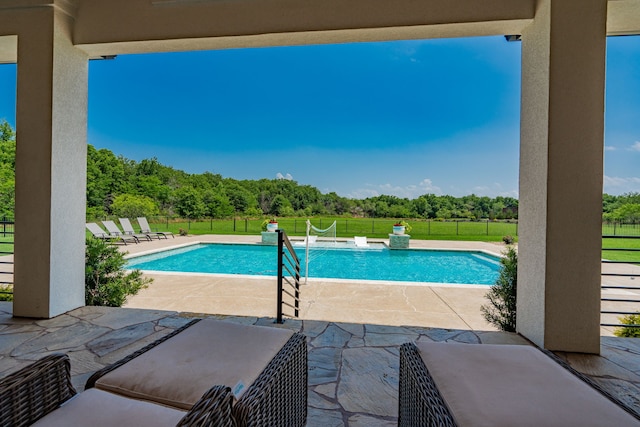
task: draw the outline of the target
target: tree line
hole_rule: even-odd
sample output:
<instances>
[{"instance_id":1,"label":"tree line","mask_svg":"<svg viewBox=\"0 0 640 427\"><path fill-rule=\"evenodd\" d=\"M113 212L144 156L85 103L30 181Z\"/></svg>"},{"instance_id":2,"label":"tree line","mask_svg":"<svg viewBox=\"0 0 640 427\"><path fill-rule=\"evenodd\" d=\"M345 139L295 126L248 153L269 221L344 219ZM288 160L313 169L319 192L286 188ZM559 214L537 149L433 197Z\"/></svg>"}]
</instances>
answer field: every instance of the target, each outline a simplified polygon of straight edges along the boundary
<instances>
[{"instance_id":1,"label":"tree line","mask_svg":"<svg viewBox=\"0 0 640 427\"><path fill-rule=\"evenodd\" d=\"M285 179L238 180L212 173L190 174L159 163L155 157L137 162L117 155L106 149L96 149L89 144L88 151L87 216L96 218L107 215L119 215L133 217L142 214L147 216L162 215L192 218L228 218L232 216L255 217L269 216L286 217L294 216L303 217L327 215L379 218L467 218L471 219L488 218L508 219L517 218L518 201L514 198L502 197L491 198L472 195L459 198L426 194L412 200L395 196L383 195L360 200L342 197L334 192L323 194L317 188Z\"/></svg>"},{"instance_id":2,"label":"tree line","mask_svg":"<svg viewBox=\"0 0 640 427\"><path fill-rule=\"evenodd\" d=\"M518 215L518 200L511 197L491 197L471 195L460 197L445 195L425 194L413 199L384 195L360 199L342 197L334 192L323 194L317 188L284 179L237 180L209 172L190 174L162 164L155 158L145 159L138 162L113 153L107 149L98 149L88 144L87 161L87 218L95 219L111 215L123 217L152 216L176 216L186 218L228 218L234 216L253 218L268 216L288 217L335 216L381 218L468 219L516 219ZM0 123L0 216L13 216L15 201L15 131L3 119ZM628 217L640 220L640 192L621 196L604 195L603 204L604 219L621 220Z\"/></svg>"}]
</instances>

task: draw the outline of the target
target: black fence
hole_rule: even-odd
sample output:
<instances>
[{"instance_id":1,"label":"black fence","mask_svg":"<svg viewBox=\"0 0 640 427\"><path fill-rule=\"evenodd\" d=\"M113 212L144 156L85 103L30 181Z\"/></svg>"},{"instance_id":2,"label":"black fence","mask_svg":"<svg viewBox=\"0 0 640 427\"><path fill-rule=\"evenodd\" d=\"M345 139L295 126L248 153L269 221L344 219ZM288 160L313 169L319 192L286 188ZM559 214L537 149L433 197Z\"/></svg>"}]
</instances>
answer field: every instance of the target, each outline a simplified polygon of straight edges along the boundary
<instances>
[{"instance_id":1,"label":"black fence","mask_svg":"<svg viewBox=\"0 0 640 427\"><path fill-rule=\"evenodd\" d=\"M326 228L336 221L336 236L347 237L358 235L365 235L370 237L385 238L392 232L393 225L400 220L408 221L413 229L409 233L415 239L426 239L441 236L493 236L495 240L507 235L518 236L518 220L466 220L462 219L454 220L410 219L366 218L312 217L310 220L315 227L322 229ZM205 218L197 219L168 217L147 217L148 221L154 230L168 230L176 234L182 231L191 234L259 234L262 230L262 224L265 218L239 218L219 219ZM278 228L286 230L287 234L300 236L306 233L306 218L277 217ZM118 223L118 218L109 217L88 220L88 222L99 222L105 219L110 219ZM131 218L132 222L136 228L136 218Z\"/></svg>"},{"instance_id":2,"label":"black fence","mask_svg":"<svg viewBox=\"0 0 640 427\"><path fill-rule=\"evenodd\" d=\"M606 294L601 297L601 301L606 303L610 306L620 307L618 308L601 310L601 314L605 315L628 316L632 316L640 314L640 298L637 292L640 291L640 286L628 283L626 284L602 284L602 290L616 290L624 292L620 296L627 294L629 295L623 298L619 297L613 297ZM633 240L638 242L638 247L620 247L624 245L619 245L612 247L603 248L604 253L610 252L625 253L634 255L640 252L640 235L631 235L617 236L609 235L602 238L615 239L619 242ZM600 274L604 277L628 279L634 280L640 277L640 273L631 269L624 269L624 271L606 272L604 271ZM622 265L638 264L638 261L620 260L614 260L602 259L603 271L606 265L624 264ZM620 323L602 322L600 326L623 328L640 328L640 324L626 324ZM623 319L618 316L618 320Z\"/></svg>"},{"instance_id":3,"label":"black fence","mask_svg":"<svg viewBox=\"0 0 640 427\"><path fill-rule=\"evenodd\" d=\"M634 223L616 222L604 222L602 225L602 231L603 237L614 236L640 236L640 223L632 222Z\"/></svg>"},{"instance_id":4,"label":"black fence","mask_svg":"<svg viewBox=\"0 0 640 427\"><path fill-rule=\"evenodd\" d=\"M13 294L13 259L9 256L14 254L14 242L15 224L13 218L5 217L0 218L0 300L4 300L11 297L7 297Z\"/></svg>"}]
</instances>

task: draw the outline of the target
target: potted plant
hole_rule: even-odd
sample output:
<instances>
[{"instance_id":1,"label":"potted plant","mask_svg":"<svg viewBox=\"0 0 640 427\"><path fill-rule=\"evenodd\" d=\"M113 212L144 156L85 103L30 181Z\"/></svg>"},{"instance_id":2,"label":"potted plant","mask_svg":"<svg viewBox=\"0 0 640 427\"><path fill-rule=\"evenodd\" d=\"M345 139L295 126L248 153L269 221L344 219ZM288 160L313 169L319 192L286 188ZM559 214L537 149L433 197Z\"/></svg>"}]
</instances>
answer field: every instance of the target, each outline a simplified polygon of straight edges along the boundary
<instances>
[{"instance_id":1,"label":"potted plant","mask_svg":"<svg viewBox=\"0 0 640 427\"><path fill-rule=\"evenodd\" d=\"M278 224L277 219L274 218L270 219L265 219L262 224L262 230L264 231L271 232L275 232L278 228Z\"/></svg>"},{"instance_id":2,"label":"potted plant","mask_svg":"<svg viewBox=\"0 0 640 427\"><path fill-rule=\"evenodd\" d=\"M398 235L402 235L411 231L412 227L405 221L399 221L394 224L393 229L393 234Z\"/></svg>"}]
</instances>

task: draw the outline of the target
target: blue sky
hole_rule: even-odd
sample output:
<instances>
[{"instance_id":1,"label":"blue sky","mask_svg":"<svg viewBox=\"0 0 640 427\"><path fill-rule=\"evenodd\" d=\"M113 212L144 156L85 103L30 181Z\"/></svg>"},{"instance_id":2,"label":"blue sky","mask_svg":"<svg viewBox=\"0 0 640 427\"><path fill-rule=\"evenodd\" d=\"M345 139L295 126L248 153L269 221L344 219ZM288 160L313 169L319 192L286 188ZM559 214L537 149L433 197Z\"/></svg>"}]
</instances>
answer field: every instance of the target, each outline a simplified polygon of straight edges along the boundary
<instances>
[{"instance_id":1,"label":"blue sky","mask_svg":"<svg viewBox=\"0 0 640 427\"><path fill-rule=\"evenodd\" d=\"M135 160L156 156L163 163L192 173L211 172L239 179L288 178L348 197L361 198L383 194L413 198L426 193L461 195L518 196L518 163L520 91L520 43L507 43L503 37L476 38L251 49L118 56L115 60L90 62L88 142ZM605 193L640 192L640 37L616 37L608 40L605 158ZM15 65L0 65L0 116L15 125Z\"/></svg>"}]
</instances>

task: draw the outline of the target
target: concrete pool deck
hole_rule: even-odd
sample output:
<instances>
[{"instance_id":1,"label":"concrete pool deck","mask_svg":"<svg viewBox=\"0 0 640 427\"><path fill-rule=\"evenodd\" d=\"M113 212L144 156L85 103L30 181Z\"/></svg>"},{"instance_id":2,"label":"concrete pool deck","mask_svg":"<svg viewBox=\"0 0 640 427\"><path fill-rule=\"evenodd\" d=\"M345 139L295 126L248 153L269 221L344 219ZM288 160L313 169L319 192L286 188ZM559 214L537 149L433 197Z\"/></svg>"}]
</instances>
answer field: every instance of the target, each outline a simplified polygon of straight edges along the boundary
<instances>
[{"instance_id":1,"label":"concrete pool deck","mask_svg":"<svg viewBox=\"0 0 640 427\"><path fill-rule=\"evenodd\" d=\"M311 279L301 289L300 319L354 323L372 323L398 326L405 325L474 330L496 330L482 318L479 307L486 302L487 286L442 285L432 286L403 282L351 281ZM212 314L276 317L276 279L251 276L196 274L145 274L154 279L149 288L130 298L125 307L155 309ZM198 235L156 240L133 245L119 246L121 250L133 255L166 248L199 242L234 243L260 243L260 236ZM411 248L424 248L482 250L498 255L505 249L504 244L480 242L426 241L411 241Z\"/></svg>"},{"instance_id":2,"label":"concrete pool deck","mask_svg":"<svg viewBox=\"0 0 640 427\"><path fill-rule=\"evenodd\" d=\"M487 303L485 296L488 287L455 285L419 285L408 283L327 280L311 279L302 289L300 319L341 322L370 323L403 326L409 325L472 330L495 330L481 315L480 306ZM157 309L210 314L276 317L276 279L252 276L169 273L163 274L146 274L155 280L149 288L130 298L125 307ZM119 246L120 250L135 255L201 242L228 243L260 243L261 235L190 235ZM505 244L496 242L411 240L410 248L432 249L477 250L499 255L505 250ZM602 298L640 300L640 284L635 277L602 276L602 284L624 286L630 289L603 289ZM603 272L640 275L640 266L629 264L603 264ZM602 301L602 311L638 311L638 303ZM619 323L617 314L602 314L601 323ZM613 336L614 327L601 327L601 336ZM371 243L385 239L370 239Z\"/></svg>"}]
</instances>

